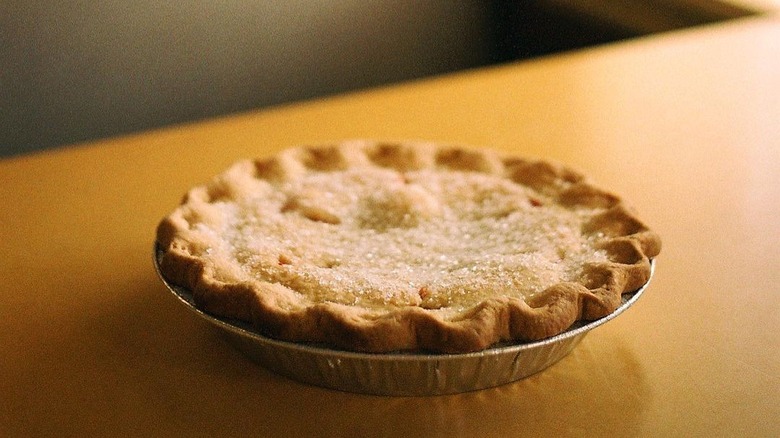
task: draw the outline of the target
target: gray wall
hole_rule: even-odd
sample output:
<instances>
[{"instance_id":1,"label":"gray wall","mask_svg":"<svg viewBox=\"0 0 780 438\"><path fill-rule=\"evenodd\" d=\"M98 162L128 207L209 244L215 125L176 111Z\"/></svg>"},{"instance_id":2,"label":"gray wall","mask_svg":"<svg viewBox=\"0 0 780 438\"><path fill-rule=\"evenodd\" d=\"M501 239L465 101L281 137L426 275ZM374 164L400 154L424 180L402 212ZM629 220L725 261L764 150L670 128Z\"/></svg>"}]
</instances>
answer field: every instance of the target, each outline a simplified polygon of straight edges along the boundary
<instances>
[{"instance_id":1,"label":"gray wall","mask_svg":"<svg viewBox=\"0 0 780 438\"><path fill-rule=\"evenodd\" d=\"M474 0L446 1L384 0L225 0L218 1L86 0L4 0L0 4L0 156L19 153L259 107L485 64L492 41L489 2Z\"/></svg>"}]
</instances>

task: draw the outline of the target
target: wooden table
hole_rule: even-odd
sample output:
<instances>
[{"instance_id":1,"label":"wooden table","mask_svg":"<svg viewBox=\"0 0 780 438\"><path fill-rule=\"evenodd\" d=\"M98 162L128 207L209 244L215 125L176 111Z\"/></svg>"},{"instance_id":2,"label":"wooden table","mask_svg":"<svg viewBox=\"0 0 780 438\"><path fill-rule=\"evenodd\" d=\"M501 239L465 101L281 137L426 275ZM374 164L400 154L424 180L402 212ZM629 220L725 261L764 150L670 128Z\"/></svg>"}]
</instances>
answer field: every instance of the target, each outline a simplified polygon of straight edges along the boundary
<instances>
[{"instance_id":1,"label":"wooden table","mask_svg":"<svg viewBox=\"0 0 780 438\"><path fill-rule=\"evenodd\" d=\"M423 436L588 436L780 436L780 115L780 21L767 16L651 37L584 51L181 126L0 161L0 279L0 436L318 436ZM634 308L590 334L569 356L544 372L503 387L451 396L411 398L365 396L305 386L270 373L234 351L169 294L153 272L151 253L156 223L176 205L186 188L202 182L238 158L269 155L284 147L356 137L433 140L466 144L565 162L626 197L665 241L653 283Z\"/></svg>"}]
</instances>

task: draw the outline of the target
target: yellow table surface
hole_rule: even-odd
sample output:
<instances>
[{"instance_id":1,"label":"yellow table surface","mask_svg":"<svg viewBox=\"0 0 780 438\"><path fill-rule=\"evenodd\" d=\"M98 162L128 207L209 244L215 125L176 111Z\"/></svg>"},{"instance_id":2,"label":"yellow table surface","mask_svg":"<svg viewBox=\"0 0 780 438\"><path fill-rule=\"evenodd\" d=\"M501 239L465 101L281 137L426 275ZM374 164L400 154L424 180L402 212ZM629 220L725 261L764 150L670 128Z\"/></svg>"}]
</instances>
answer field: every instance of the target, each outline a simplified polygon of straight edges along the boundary
<instances>
[{"instance_id":1,"label":"yellow table surface","mask_svg":"<svg viewBox=\"0 0 780 438\"><path fill-rule=\"evenodd\" d=\"M780 138L780 21L764 17L649 37L593 49L164 129L0 161L0 436L214 436L237 435L274 436L409 436L584 436L780 436ZM451 396L394 398L351 394L304 385L276 375L248 361L175 300L157 278L150 259L156 223L176 205L187 188L211 177L239 158L269 155L286 146L356 138L421 139L466 144L566 163L627 198L665 241L654 279L646 294L626 313L589 334L569 356L542 373L503 387Z\"/></svg>"}]
</instances>

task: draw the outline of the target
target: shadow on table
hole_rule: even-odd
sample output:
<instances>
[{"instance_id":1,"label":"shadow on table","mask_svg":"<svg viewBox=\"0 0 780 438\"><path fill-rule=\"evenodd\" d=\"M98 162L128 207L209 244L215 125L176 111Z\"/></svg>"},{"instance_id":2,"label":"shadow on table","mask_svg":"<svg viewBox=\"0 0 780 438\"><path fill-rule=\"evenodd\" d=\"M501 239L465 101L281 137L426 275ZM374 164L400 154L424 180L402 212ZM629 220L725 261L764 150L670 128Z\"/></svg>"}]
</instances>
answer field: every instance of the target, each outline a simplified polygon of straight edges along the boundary
<instances>
[{"instance_id":1,"label":"shadow on table","mask_svg":"<svg viewBox=\"0 0 780 438\"><path fill-rule=\"evenodd\" d=\"M546 371L519 382L490 390L449 396L399 398L358 395L307 386L276 375L254 364L229 346L204 323L178 302L154 276L150 261L148 270L119 284L102 284L105 292L99 303L88 303L81 313L29 327L28 335L35 337L35 345L6 365L4 404L0 417L8 434L37 434L136 435L143 434L187 436L342 436L497 435L509 430L541 435L551 430L569 434L621 432L623 436L631 435L641 422L643 403L649 398L641 369L630 350L617 339L593 333L570 356Z\"/></svg>"}]
</instances>

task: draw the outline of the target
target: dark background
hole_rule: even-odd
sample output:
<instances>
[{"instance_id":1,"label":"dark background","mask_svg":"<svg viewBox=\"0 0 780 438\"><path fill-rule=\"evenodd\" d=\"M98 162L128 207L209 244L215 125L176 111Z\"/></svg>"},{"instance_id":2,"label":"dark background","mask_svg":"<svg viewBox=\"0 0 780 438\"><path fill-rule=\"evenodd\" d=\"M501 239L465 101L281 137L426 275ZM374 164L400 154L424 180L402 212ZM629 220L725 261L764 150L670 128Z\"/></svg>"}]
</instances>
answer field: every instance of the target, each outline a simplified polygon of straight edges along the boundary
<instances>
[{"instance_id":1,"label":"dark background","mask_svg":"<svg viewBox=\"0 0 780 438\"><path fill-rule=\"evenodd\" d=\"M613 2L605 1L349 0L183 1L117 0L72 2L9 0L0 4L0 157L13 155L194 120L450 72L525 59L748 15L747 11L716 2L656 0Z\"/></svg>"}]
</instances>

